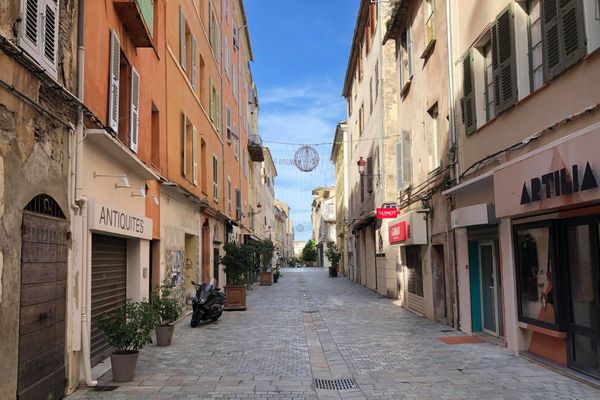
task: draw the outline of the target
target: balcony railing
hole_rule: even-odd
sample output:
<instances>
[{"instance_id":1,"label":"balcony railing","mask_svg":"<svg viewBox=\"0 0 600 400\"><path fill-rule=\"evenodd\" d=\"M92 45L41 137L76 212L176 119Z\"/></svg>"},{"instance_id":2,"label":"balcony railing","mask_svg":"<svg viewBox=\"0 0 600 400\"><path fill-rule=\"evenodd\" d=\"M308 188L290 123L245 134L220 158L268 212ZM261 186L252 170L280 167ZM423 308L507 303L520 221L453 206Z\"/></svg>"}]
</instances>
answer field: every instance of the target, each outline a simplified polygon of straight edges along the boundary
<instances>
[{"instance_id":1,"label":"balcony railing","mask_svg":"<svg viewBox=\"0 0 600 400\"><path fill-rule=\"evenodd\" d=\"M124 27L133 43L136 47L151 47L153 34L154 20L154 8L155 0L113 0L114 7L122 22Z\"/></svg>"},{"instance_id":2,"label":"balcony railing","mask_svg":"<svg viewBox=\"0 0 600 400\"><path fill-rule=\"evenodd\" d=\"M260 162L264 161L264 156L262 140L259 135L249 135L248 144L248 150L250 157L253 162Z\"/></svg>"}]
</instances>

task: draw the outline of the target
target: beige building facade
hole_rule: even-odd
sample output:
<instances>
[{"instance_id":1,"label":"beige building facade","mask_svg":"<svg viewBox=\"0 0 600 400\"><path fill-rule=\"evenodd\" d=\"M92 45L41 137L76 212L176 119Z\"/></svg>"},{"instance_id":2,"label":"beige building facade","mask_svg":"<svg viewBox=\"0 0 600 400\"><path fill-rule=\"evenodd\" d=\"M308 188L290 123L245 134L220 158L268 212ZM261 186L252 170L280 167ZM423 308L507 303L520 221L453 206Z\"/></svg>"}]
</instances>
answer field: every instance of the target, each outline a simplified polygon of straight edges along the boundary
<instances>
[{"instance_id":1,"label":"beige building facade","mask_svg":"<svg viewBox=\"0 0 600 400\"><path fill-rule=\"evenodd\" d=\"M348 232L347 225L348 203L348 148L348 129L346 121L341 121L336 127L330 160L334 165L336 173L336 182L335 186L336 202L336 244L342 256L338 266L338 272L346 276L351 279L354 279L355 271L349 268Z\"/></svg>"}]
</instances>

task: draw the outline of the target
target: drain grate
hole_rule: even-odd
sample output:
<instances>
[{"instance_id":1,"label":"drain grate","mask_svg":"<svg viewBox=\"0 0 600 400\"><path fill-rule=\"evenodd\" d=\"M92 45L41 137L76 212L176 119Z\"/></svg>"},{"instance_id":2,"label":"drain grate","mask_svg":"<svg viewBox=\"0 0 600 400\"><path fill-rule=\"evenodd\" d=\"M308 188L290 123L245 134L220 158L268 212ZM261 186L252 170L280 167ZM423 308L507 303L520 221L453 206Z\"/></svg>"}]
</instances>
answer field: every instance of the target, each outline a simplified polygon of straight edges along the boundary
<instances>
[{"instance_id":1,"label":"drain grate","mask_svg":"<svg viewBox=\"0 0 600 400\"><path fill-rule=\"evenodd\" d=\"M100 392L109 392L114 390L118 388L118 386L101 386L99 385L95 387L94 386L93 391Z\"/></svg>"},{"instance_id":2,"label":"drain grate","mask_svg":"<svg viewBox=\"0 0 600 400\"><path fill-rule=\"evenodd\" d=\"M321 379L317 378L313 380L315 385L316 389L333 390L341 391L342 390L347 390L356 388L356 384L352 378L340 379Z\"/></svg>"}]
</instances>

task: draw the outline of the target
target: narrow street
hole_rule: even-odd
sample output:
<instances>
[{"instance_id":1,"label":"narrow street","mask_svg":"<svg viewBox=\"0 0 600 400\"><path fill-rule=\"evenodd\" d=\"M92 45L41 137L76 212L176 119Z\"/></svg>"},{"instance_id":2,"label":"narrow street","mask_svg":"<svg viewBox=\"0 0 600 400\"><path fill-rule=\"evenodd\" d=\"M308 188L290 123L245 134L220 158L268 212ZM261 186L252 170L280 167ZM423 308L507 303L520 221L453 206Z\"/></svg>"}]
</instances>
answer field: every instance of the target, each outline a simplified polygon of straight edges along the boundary
<instances>
[{"instance_id":1,"label":"narrow street","mask_svg":"<svg viewBox=\"0 0 600 400\"><path fill-rule=\"evenodd\" d=\"M220 321L191 329L188 316L176 328L173 346L164 348L148 345L141 353L134 382L119 385L115 390L102 392L89 389L80 389L68 399L338 399L587 399L600 399L600 391L524 359L512 355L502 347L488 343L449 345L442 342L441 337L463 335L450 328L420 317L402 308L393 306L391 301L342 277L331 280L323 269L284 269L280 282L270 287L257 287L248 293L248 311L226 313ZM343 390L315 389L314 378L331 379L354 379L355 388ZM109 390L116 386L109 372L100 379L99 385Z\"/></svg>"}]
</instances>

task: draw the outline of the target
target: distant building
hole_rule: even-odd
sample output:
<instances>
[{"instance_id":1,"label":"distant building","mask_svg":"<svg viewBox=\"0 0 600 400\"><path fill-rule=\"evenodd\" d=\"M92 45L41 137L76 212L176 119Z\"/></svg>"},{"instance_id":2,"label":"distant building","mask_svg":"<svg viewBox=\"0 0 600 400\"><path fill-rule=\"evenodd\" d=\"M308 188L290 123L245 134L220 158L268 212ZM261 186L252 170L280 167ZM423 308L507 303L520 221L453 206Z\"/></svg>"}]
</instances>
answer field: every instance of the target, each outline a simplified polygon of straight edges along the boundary
<instances>
[{"instance_id":1,"label":"distant building","mask_svg":"<svg viewBox=\"0 0 600 400\"><path fill-rule=\"evenodd\" d=\"M347 222L349 193L348 182L348 170L349 166L348 159L348 151L349 147L348 138L348 129L346 121L342 121L337 125L334 137L334 142L331 155L331 160L335 167L336 175L335 195L336 197L336 241L338 248L342 255L338 267L339 272L354 280L355 274L355 270L351 269L348 261L352 250L348 243L348 235L349 235Z\"/></svg>"},{"instance_id":2,"label":"distant building","mask_svg":"<svg viewBox=\"0 0 600 400\"><path fill-rule=\"evenodd\" d=\"M321 187L312 190L313 200L311 210L312 231L313 239L317 244L317 254L316 265L320 267L329 267L331 264L325 255L327 248L327 243L332 242L336 242L336 214L335 210L336 204L335 187Z\"/></svg>"}]
</instances>

